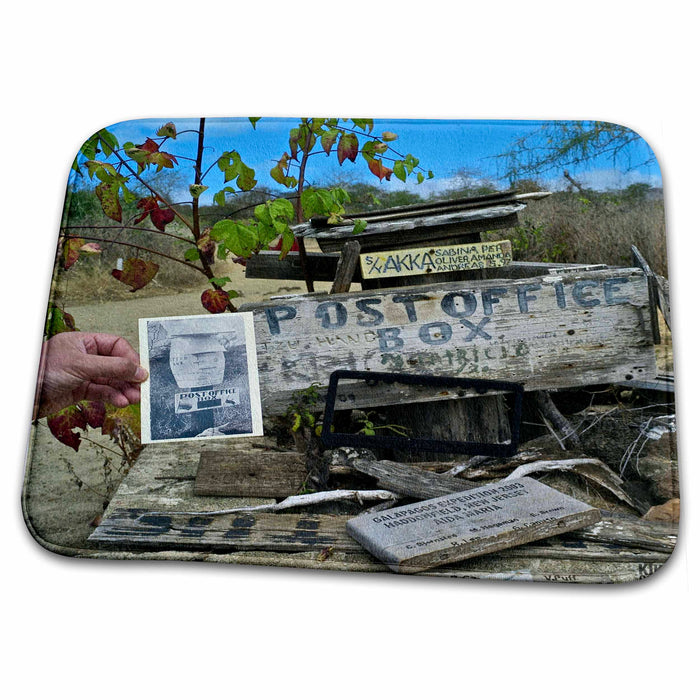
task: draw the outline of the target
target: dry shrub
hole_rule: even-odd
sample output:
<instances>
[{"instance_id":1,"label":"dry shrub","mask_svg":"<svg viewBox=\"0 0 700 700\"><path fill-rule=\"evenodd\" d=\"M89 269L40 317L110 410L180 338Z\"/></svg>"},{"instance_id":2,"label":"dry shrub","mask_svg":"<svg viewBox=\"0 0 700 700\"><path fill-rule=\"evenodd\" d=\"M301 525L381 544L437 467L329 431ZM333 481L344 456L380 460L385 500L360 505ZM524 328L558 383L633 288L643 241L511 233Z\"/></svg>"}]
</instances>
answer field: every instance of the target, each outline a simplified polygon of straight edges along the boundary
<instances>
[{"instance_id":1,"label":"dry shrub","mask_svg":"<svg viewBox=\"0 0 700 700\"><path fill-rule=\"evenodd\" d=\"M643 197L626 197L618 194L589 192L582 193L558 192L542 200L529 202L527 209L520 216L521 224L511 232L515 257L520 260L618 265L626 266L634 265L630 246L635 245L657 273L667 276L667 255L663 200L652 192Z\"/></svg>"}]
</instances>

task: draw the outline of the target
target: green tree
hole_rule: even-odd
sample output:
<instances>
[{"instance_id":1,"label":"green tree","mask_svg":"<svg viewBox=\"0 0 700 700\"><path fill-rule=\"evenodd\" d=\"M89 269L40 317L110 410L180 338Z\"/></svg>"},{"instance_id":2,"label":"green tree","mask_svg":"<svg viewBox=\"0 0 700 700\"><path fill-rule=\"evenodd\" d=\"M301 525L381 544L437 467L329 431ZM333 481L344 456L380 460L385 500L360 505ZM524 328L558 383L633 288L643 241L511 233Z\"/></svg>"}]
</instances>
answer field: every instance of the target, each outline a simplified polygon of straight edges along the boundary
<instances>
[{"instance_id":1,"label":"green tree","mask_svg":"<svg viewBox=\"0 0 700 700\"><path fill-rule=\"evenodd\" d=\"M105 216L118 224L125 240L109 240L155 255L178 261L205 276L210 287L202 293L202 305L212 313L235 310L231 300L237 296L236 290L226 288L231 279L214 276L214 260L230 258L241 262L278 240L282 257L293 247L295 239L291 226L312 215L324 215L333 223L341 219L350 195L342 188L311 188L305 173L311 155L335 154L340 165L347 161L354 162L360 154L372 173L381 181L393 175L403 181L412 175L420 182L433 174L420 168L418 159L410 154L404 156L388 145L399 137L391 132L373 135L374 123L368 119L303 119L289 132L289 147L269 173L276 182L292 192L288 195L249 200L244 206L231 208L231 198L255 191L258 184L254 170L245 163L237 150L227 150L205 164L205 140L206 120L201 117L197 129L178 130L174 122L168 122L142 143L127 142L121 145L107 128L97 132L82 146L73 167L95 184L94 192ZM68 217L62 228L64 269L70 268L81 255L98 252L103 238L74 225ZM158 272L159 266L153 261L133 256L111 274L136 291L148 284ZM187 202L173 202L172 187L169 194L161 184L173 182L162 173L177 170L182 159L190 161L193 174ZM209 216L210 227L203 221L199 198L209 188L202 183L206 175L215 168L221 174L224 186L213 195L214 203L221 208L221 217ZM187 244L180 257L141 243L138 235L153 234ZM196 137L197 143L195 159L171 153L173 142L186 137ZM242 219L237 215L252 208L252 216ZM251 117L250 122L254 130L259 118ZM180 224L177 234L170 229L175 223ZM299 244L304 267L303 240Z\"/></svg>"},{"instance_id":2,"label":"green tree","mask_svg":"<svg viewBox=\"0 0 700 700\"><path fill-rule=\"evenodd\" d=\"M504 176L511 182L528 177L534 177L564 167L585 163L601 156L609 157L616 165L628 170L656 162L653 152L640 135L625 126L601 121L549 121L514 142L510 150L499 156L504 170Z\"/></svg>"}]
</instances>

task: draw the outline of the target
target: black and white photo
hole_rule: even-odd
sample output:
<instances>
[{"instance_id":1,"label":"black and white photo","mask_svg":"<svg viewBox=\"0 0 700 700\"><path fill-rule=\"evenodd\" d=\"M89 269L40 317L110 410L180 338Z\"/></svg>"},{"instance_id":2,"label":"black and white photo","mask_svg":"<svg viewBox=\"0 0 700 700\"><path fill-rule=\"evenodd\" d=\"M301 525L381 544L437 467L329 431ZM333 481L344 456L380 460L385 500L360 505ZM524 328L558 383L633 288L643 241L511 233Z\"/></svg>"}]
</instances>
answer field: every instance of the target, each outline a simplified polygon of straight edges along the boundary
<instances>
[{"instance_id":1,"label":"black and white photo","mask_svg":"<svg viewBox=\"0 0 700 700\"><path fill-rule=\"evenodd\" d=\"M150 373L142 391L142 439L143 443L211 438L258 436L263 433L252 313L229 314L139 319L139 327L141 360Z\"/></svg>"}]
</instances>

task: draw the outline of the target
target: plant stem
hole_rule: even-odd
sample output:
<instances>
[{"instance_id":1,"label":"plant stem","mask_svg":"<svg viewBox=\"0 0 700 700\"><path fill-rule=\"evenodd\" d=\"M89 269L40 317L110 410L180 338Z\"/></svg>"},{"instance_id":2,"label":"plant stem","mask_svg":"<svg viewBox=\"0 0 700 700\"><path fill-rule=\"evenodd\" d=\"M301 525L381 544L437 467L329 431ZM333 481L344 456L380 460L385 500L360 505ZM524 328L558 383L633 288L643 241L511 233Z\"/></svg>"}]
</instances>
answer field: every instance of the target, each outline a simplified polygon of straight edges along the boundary
<instances>
[{"instance_id":1,"label":"plant stem","mask_svg":"<svg viewBox=\"0 0 700 700\"><path fill-rule=\"evenodd\" d=\"M155 229L149 229L140 227L128 226L104 225L100 226L90 225L78 225L74 226L67 226L61 227L65 230L73 230L90 229L88 230L103 229L132 230L147 233L152 233L166 236L191 244L191 239L185 237Z\"/></svg>"},{"instance_id":2,"label":"plant stem","mask_svg":"<svg viewBox=\"0 0 700 700\"><path fill-rule=\"evenodd\" d=\"M199 123L197 153L194 167L195 171L195 185L200 185L202 178L202 161L204 148L205 118L201 117ZM198 197L192 197L192 207L193 221L191 229L197 244L199 243L201 237L199 207L199 202ZM204 253L197 245L197 247L203 271L209 281L214 277L214 273ZM236 308L229 299L227 302L227 307L230 312L236 312ZM211 285L217 290L223 290L220 285L210 282Z\"/></svg>"},{"instance_id":3,"label":"plant stem","mask_svg":"<svg viewBox=\"0 0 700 700\"><path fill-rule=\"evenodd\" d=\"M130 247L148 252L158 256L166 258L187 266L197 271L202 274L206 275L208 280L212 276L200 267L186 261L150 248L119 240L110 240L97 237L83 236L76 236L66 235L65 239L82 239L95 241L105 243L109 243L127 246Z\"/></svg>"},{"instance_id":4,"label":"plant stem","mask_svg":"<svg viewBox=\"0 0 700 700\"><path fill-rule=\"evenodd\" d=\"M310 128L307 128L306 142L303 151L299 174L297 189L297 194L298 198L295 204L297 224L303 223L303 209L301 199L304 187L305 171L308 158L309 157L310 141L312 133ZM299 251L299 258L302 272L308 292L314 292L314 286L307 263L305 244L303 237L299 236L297 240Z\"/></svg>"},{"instance_id":5,"label":"plant stem","mask_svg":"<svg viewBox=\"0 0 700 700\"><path fill-rule=\"evenodd\" d=\"M119 153L115 151L114 153L127 170L150 192L167 206L185 225L189 230L193 230L193 225L174 208L165 198L143 179Z\"/></svg>"}]
</instances>

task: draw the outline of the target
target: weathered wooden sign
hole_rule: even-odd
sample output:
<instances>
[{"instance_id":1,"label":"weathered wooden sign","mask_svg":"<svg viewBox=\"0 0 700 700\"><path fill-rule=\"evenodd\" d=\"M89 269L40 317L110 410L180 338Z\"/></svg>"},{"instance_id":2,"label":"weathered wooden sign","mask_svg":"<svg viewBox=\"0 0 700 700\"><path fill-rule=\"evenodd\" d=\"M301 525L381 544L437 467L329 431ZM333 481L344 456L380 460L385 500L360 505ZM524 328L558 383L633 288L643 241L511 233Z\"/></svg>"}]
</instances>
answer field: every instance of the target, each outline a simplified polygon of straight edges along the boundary
<instances>
[{"instance_id":1,"label":"weathered wooden sign","mask_svg":"<svg viewBox=\"0 0 700 700\"><path fill-rule=\"evenodd\" d=\"M653 376L656 371L651 331L647 281L639 269L614 268L514 280L469 281L332 295L318 294L289 298L241 307L253 311L263 410L268 414L285 413L294 392L316 383L324 387L334 369L419 373L521 382L527 390L581 386ZM363 381L347 389L339 386L338 407L366 406L455 397L455 390L426 389L423 395L405 386L367 386Z\"/></svg>"},{"instance_id":2,"label":"weathered wooden sign","mask_svg":"<svg viewBox=\"0 0 700 700\"><path fill-rule=\"evenodd\" d=\"M501 267L512 262L511 242L506 240L491 242L481 242L470 244L459 244L361 254L360 260L363 279L374 279L401 276L422 275L434 273Z\"/></svg>"}]
</instances>

